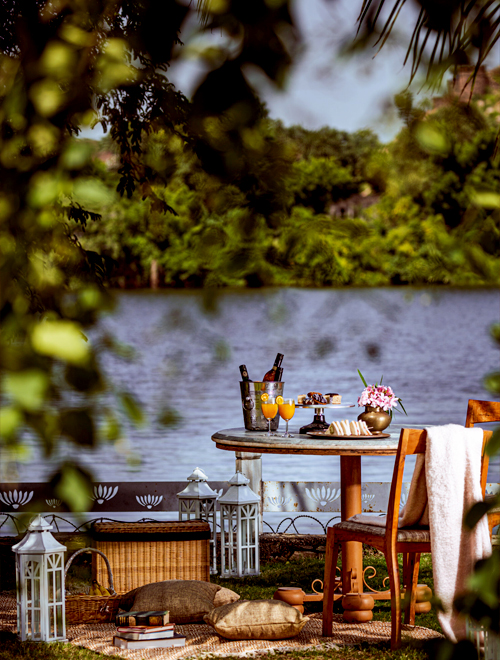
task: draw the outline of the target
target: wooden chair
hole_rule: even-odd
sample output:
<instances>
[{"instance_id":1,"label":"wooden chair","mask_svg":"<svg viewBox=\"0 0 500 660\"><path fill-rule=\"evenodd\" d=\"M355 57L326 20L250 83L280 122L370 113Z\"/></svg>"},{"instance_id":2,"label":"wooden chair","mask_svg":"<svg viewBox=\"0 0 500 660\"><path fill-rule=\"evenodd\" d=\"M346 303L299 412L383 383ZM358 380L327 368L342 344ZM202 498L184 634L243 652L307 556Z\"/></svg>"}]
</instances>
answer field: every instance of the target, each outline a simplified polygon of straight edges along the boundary
<instances>
[{"instance_id":1,"label":"wooden chair","mask_svg":"<svg viewBox=\"0 0 500 660\"><path fill-rule=\"evenodd\" d=\"M424 527L397 529L405 461L407 455L425 453L427 434L426 430L402 429L395 461L385 527L359 523L347 520L328 528L327 533L323 595L323 636L333 636L333 607L335 584L335 572L340 544L349 541L356 541L376 548L384 552L389 576L391 595L391 649L397 649L401 643L401 592L399 571L397 559L398 554L403 553L403 585L406 591L405 623L413 625L415 620L415 607L420 557L421 552L431 553L429 529ZM484 451L487 441L491 435L491 431L483 431L483 459L481 469L481 484L484 495L488 465L488 458Z\"/></svg>"},{"instance_id":2,"label":"wooden chair","mask_svg":"<svg viewBox=\"0 0 500 660\"><path fill-rule=\"evenodd\" d=\"M467 428L472 427L477 423L481 423L500 422L500 402L493 401L469 400L465 425ZM491 536L494 527L500 524L500 506L488 512L488 523ZM486 495L484 500L488 501L495 497Z\"/></svg>"}]
</instances>

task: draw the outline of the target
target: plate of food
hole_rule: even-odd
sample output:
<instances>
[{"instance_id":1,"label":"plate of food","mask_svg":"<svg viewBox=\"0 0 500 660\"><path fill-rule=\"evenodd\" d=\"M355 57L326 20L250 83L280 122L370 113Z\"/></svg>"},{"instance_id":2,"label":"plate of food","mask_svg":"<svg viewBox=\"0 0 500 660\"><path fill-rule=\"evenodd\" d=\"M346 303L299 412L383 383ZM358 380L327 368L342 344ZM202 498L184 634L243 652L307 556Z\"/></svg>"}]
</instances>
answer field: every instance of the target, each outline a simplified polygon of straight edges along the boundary
<instances>
[{"instance_id":1,"label":"plate of food","mask_svg":"<svg viewBox=\"0 0 500 660\"><path fill-rule=\"evenodd\" d=\"M312 407L317 408L333 406L333 405L337 406L341 405L341 400L342 398L340 394L331 392L331 393L324 394L317 392L309 392L306 394L301 394L297 396L297 407Z\"/></svg>"},{"instance_id":2,"label":"plate of food","mask_svg":"<svg viewBox=\"0 0 500 660\"><path fill-rule=\"evenodd\" d=\"M390 438L390 433L374 432L369 429L365 422L361 420L355 421L342 420L332 422L328 428L322 430L308 431L307 434L312 437L334 439L369 439L375 439Z\"/></svg>"}]
</instances>

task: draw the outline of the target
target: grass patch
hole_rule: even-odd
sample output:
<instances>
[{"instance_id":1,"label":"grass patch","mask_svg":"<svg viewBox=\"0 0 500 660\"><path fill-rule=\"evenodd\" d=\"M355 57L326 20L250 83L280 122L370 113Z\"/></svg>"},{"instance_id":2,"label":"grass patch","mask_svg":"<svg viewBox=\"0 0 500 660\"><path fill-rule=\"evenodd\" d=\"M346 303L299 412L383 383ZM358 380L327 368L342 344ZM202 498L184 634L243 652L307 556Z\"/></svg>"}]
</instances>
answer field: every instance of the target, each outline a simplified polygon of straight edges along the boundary
<instances>
[{"instance_id":1,"label":"grass patch","mask_svg":"<svg viewBox=\"0 0 500 660\"><path fill-rule=\"evenodd\" d=\"M222 579L213 575L211 581L236 591L244 599L270 599L279 586L294 586L302 588L307 594L312 592L311 585L314 580L323 578L324 563L322 559L307 557L284 562L280 561L266 563L261 566L261 575L249 578L231 579ZM389 657L395 660L423 660L429 657L428 646L424 645L407 646L397 651L391 651L388 643L377 645L364 644L325 651L315 650L273 654L273 660L384 660ZM46 644L42 643L20 642L14 634L0 631L0 660L18 660L24 658L31 660L95 660L104 657L95 652L68 644L58 643ZM364 566L373 565L378 575L368 583L374 588L383 588L382 580L387 573L383 554L367 550L364 556ZM429 555L422 555L419 582L424 583L433 588L431 559ZM375 601L374 620L390 620L390 601ZM441 631L434 611L427 614L417 615L416 624ZM321 602L305 603L305 614L319 611L323 608ZM78 571L75 580L86 580L85 571ZM338 601L335 606L335 611L342 612L341 605ZM318 583L315 588L322 591Z\"/></svg>"}]
</instances>

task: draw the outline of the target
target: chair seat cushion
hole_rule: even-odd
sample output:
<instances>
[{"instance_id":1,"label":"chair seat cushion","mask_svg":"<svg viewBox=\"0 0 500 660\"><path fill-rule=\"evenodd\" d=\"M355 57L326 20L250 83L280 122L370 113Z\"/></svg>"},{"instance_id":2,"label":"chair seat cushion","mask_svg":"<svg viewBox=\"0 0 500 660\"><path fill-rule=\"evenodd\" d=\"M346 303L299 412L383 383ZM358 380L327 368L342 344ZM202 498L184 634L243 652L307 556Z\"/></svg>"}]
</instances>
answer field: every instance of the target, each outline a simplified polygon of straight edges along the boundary
<instances>
[{"instance_id":1,"label":"chair seat cushion","mask_svg":"<svg viewBox=\"0 0 500 660\"><path fill-rule=\"evenodd\" d=\"M334 529L348 532L352 532L362 534L367 534L384 537L387 528L377 525L363 524L347 520L337 524L333 525ZM417 542L430 543L430 535L428 527L421 527L417 528L404 528L398 529L397 542Z\"/></svg>"}]
</instances>

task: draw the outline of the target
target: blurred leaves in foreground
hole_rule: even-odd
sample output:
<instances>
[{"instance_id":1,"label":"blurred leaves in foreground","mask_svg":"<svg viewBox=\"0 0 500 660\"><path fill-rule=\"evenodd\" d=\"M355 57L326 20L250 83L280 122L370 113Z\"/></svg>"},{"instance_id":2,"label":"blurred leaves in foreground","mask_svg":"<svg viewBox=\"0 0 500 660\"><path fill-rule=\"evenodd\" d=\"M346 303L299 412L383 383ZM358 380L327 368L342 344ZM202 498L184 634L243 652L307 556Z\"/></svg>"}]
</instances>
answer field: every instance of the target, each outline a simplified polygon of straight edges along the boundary
<instances>
[{"instance_id":1,"label":"blurred leaves in foreground","mask_svg":"<svg viewBox=\"0 0 500 660\"><path fill-rule=\"evenodd\" d=\"M262 71L269 81L281 86L298 39L286 1L270 3L259 0L249 8L241 2L208 4L200 23L196 5L174 0L130 2L15 0L0 4L0 337L1 380L0 411L0 455L3 481L15 478L9 464L29 455L34 440L42 456L59 462L52 479L54 494L74 510L86 509L90 475L78 465L81 452L111 441L122 452L127 426L147 423L140 401L110 384L100 366L101 352L111 350L125 359L131 359L130 351L108 336L96 336L94 326L101 313L112 309L112 299L106 288L114 255L81 243L86 231L102 223L114 223L114 208L146 205L151 212L153 236L165 244L184 232L182 207L190 204L191 191L172 186L167 193L172 173L172 155L155 146L156 135L168 135L190 159L197 157L209 174L204 175L209 189L214 175L231 182L230 196L247 196L240 236L253 232L254 215L274 217L280 206L270 167L275 168L279 158L269 158L266 191L260 189L258 172L277 145L256 131L263 107L241 71L247 67ZM186 39L194 39L207 53L213 29L226 34L225 45L210 62L191 103L167 78L172 60L182 57L181 29L186 25ZM93 143L76 138L81 129L99 123L110 137L116 158L116 176L112 181L95 167ZM197 253L207 261L217 249L225 224L216 222L189 228L192 235L202 232L206 238ZM248 245L233 245L235 269L244 272L250 260L236 256L238 249L244 255ZM123 239L116 251L134 266L134 253ZM176 423L175 414L162 417L165 424ZM175 228L163 226L167 212ZM229 207L223 195L218 204Z\"/></svg>"}]
</instances>

